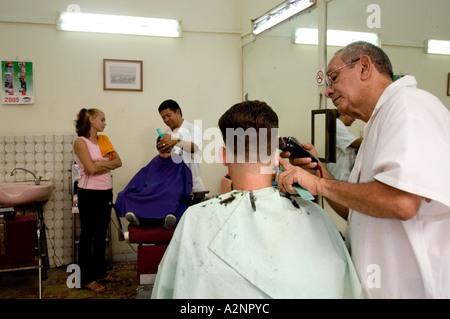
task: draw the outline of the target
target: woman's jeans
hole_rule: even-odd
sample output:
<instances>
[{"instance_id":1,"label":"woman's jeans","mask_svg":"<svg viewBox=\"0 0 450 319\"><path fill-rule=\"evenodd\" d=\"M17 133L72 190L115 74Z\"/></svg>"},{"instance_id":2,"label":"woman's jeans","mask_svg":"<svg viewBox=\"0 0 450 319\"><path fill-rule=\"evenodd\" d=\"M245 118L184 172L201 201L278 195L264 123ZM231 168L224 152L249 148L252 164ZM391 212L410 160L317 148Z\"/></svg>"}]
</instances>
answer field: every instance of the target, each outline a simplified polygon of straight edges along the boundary
<instances>
[{"instance_id":1,"label":"woman's jeans","mask_svg":"<svg viewBox=\"0 0 450 319\"><path fill-rule=\"evenodd\" d=\"M112 189L106 190L92 190L78 188L78 206L80 217L81 231L79 240L78 261L81 272L81 283L84 285L103 278L107 276L107 265L105 256L106 250L106 241L108 228L110 220L112 205Z\"/></svg>"}]
</instances>

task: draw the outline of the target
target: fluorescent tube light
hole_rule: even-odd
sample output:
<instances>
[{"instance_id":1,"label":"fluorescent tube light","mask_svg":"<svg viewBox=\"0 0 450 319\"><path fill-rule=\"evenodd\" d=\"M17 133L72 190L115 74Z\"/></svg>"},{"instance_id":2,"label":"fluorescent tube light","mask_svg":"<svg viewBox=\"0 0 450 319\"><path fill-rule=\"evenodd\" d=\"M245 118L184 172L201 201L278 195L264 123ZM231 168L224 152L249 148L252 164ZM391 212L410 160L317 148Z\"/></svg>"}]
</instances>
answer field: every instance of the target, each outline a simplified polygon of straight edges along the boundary
<instances>
[{"instance_id":1,"label":"fluorescent tube light","mask_svg":"<svg viewBox=\"0 0 450 319\"><path fill-rule=\"evenodd\" d=\"M139 17L113 15L95 14L75 12L58 12L57 23L57 30L73 31L92 32L138 35L172 37L181 37L181 24L179 20L163 19Z\"/></svg>"},{"instance_id":2,"label":"fluorescent tube light","mask_svg":"<svg viewBox=\"0 0 450 319\"><path fill-rule=\"evenodd\" d=\"M359 32L336 30L327 30L327 45L334 46L345 46L353 42L358 41L365 41L373 44L379 47L379 38L378 34L373 33ZM295 38L294 42L297 44L311 44L318 45L318 29L310 28L299 28L295 30Z\"/></svg>"},{"instance_id":3,"label":"fluorescent tube light","mask_svg":"<svg viewBox=\"0 0 450 319\"><path fill-rule=\"evenodd\" d=\"M316 0L288 0L283 3L277 7L271 10L260 17L252 21L253 34L257 35L271 28L287 19L292 17L300 13L311 6L315 5Z\"/></svg>"},{"instance_id":4,"label":"fluorescent tube light","mask_svg":"<svg viewBox=\"0 0 450 319\"><path fill-rule=\"evenodd\" d=\"M433 40L429 39L431 40L427 40L426 51L426 53L437 54L443 54L450 55L450 41L437 40Z\"/></svg>"}]
</instances>

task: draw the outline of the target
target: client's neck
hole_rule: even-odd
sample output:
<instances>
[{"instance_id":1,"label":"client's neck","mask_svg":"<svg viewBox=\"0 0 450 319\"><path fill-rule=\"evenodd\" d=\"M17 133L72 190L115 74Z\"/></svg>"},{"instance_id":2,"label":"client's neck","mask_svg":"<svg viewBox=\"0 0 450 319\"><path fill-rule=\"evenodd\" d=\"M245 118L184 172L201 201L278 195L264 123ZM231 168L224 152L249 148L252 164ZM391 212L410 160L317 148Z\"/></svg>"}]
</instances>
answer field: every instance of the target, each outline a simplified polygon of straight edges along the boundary
<instances>
[{"instance_id":1,"label":"client's neck","mask_svg":"<svg viewBox=\"0 0 450 319\"><path fill-rule=\"evenodd\" d=\"M272 173L269 167L264 165L256 164L230 164L229 167L229 172L232 182L233 190L240 190L249 191L261 189L269 187L272 185Z\"/></svg>"}]
</instances>

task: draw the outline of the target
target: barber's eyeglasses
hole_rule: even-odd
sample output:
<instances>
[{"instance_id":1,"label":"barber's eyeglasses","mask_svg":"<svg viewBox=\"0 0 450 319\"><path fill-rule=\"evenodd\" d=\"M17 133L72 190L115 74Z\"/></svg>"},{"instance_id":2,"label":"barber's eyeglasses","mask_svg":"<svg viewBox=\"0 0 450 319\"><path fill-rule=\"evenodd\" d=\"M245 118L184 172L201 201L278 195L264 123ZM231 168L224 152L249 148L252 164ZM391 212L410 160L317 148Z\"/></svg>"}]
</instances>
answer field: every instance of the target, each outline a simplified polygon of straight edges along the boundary
<instances>
[{"instance_id":1,"label":"barber's eyeglasses","mask_svg":"<svg viewBox=\"0 0 450 319\"><path fill-rule=\"evenodd\" d=\"M336 80L337 76L337 75L333 77L331 75L336 72L347 66L349 66L355 63L361 59L359 58L356 59L351 61L343 65L335 70L331 71L327 73L325 79L327 87L332 87Z\"/></svg>"}]
</instances>

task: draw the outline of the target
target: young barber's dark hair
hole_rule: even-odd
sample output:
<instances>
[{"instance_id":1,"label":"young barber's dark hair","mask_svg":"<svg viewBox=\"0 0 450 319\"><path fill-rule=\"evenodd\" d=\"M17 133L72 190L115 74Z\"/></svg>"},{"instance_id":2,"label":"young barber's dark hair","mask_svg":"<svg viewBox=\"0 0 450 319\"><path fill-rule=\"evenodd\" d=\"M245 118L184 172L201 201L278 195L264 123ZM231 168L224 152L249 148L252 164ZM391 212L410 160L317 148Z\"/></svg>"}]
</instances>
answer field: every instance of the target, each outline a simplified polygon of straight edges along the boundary
<instances>
[{"instance_id":1,"label":"young barber's dark hair","mask_svg":"<svg viewBox=\"0 0 450 319\"><path fill-rule=\"evenodd\" d=\"M164 110L169 109L173 111L174 112L176 112L176 110L180 110L180 114L182 117L182 112L180 107L176 101L169 99L170 100L166 100L161 103L158 109L159 114L160 113Z\"/></svg>"},{"instance_id":2,"label":"young barber's dark hair","mask_svg":"<svg viewBox=\"0 0 450 319\"><path fill-rule=\"evenodd\" d=\"M241 128L245 131L252 128L256 134L256 139L257 143L256 148L259 155L260 138L262 138L264 133L267 143L267 155L271 155L270 153L272 149L271 140L272 128L278 128L278 116L269 105L262 101L254 100L256 101L245 101L234 105L223 114L218 121L218 125L221 131L224 142L227 144L227 134L233 133L234 137L234 149L232 150L236 156L237 155L238 149L237 145L239 141L238 136L236 136L236 130ZM250 136L245 135L245 145L246 159L248 158L251 140ZM230 128L234 130L226 130Z\"/></svg>"}]
</instances>

